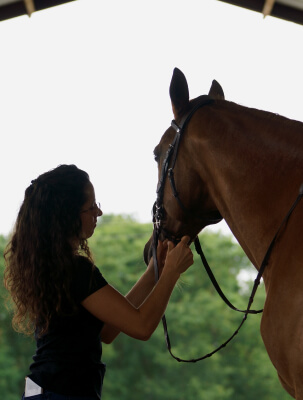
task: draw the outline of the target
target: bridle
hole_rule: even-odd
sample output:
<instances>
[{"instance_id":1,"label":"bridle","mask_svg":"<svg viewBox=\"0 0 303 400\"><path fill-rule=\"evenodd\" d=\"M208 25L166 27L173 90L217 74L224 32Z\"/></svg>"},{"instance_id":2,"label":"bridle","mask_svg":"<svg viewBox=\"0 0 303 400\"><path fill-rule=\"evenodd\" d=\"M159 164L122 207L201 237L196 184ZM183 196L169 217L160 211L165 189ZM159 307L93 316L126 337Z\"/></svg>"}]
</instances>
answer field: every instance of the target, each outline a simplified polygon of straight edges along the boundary
<instances>
[{"instance_id":1,"label":"bridle","mask_svg":"<svg viewBox=\"0 0 303 400\"><path fill-rule=\"evenodd\" d=\"M196 104L189 112L184 115L179 124L174 119L171 123L172 128L176 131L173 141L169 146L162 164L161 172L157 187L157 197L153 209L153 219L156 229L160 229L163 218L164 207L163 206L163 202L165 183L167 176L168 176L173 195L176 199L180 207L185 214L189 215L193 214L190 209L186 208L182 202L177 191L174 178L174 168L176 163L180 142L187 125L194 113L200 108L206 105L214 102L214 100L206 95L196 98ZM222 220L222 216L218 213L205 219L208 224L216 223Z\"/></svg>"},{"instance_id":2,"label":"bridle","mask_svg":"<svg viewBox=\"0 0 303 400\"><path fill-rule=\"evenodd\" d=\"M206 95L197 98L195 104L191 110L185 114L179 123L174 120L170 123L176 132L172 143L169 146L162 164L160 176L157 187L157 197L153 207L153 221L154 225L152 250L154 265L155 281L157 282L159 278L159 273L157 255L157 246L161 231L165 237L177 243L181 239L172 235L163 228L164 210L163 202L165 185L168 176L173 195L184 213L188 215L193 214L191 210L185 207L180 198L176 186L174 178L174 169L176 162L180 143L186 127L194 113L200 108L214 102L212 98ZM207 273L219 295L230 308L244 314L243 318L239 326L232 336L221 345L210 353L196 359L185 360L175 356L172 352L165 314L162 319L167 348L172 357L179 362L185 362L192 363L203 360L210 357L223 348L236 336L249 315L260 313L264 310L251 310L252 304L263 274L268 262L277 237L281 230L288 220L293 211L303 196L303 183L299 190L299 194L283 220L268 248L261 265L253 286L246 310L241 310L235 307L226 297L221 289L212 272L204 255L198 236L194 240L195 249L200 256ZM205 217L203 221L207 225L217 223L223 219L219 212Z\"/></svg>"}]
</instances>

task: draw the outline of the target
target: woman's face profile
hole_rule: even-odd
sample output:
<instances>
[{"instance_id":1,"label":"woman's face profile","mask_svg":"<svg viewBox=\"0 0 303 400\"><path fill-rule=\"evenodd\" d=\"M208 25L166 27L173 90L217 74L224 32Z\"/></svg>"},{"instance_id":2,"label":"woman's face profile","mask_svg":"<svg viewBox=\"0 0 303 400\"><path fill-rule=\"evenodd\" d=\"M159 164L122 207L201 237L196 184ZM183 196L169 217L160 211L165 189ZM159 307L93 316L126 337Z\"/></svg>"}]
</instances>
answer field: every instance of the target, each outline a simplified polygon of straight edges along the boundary
<instances>
[{"instance_id":1,"label":"woman's face profile","mask_svg":"<svg viewBox=\"0 0 303 400\"><path fill-rule=\"evenodd\" d=\"M81 223L82 225L81 235L81 239L87 239L93 235L97 222L97 218L103 214L101 210L97 204L96 205L95 193L93 185L89 182L86 186L84 191L86 199L87 199L82 208L80 212Z\"/></svg>"}]
</instances>

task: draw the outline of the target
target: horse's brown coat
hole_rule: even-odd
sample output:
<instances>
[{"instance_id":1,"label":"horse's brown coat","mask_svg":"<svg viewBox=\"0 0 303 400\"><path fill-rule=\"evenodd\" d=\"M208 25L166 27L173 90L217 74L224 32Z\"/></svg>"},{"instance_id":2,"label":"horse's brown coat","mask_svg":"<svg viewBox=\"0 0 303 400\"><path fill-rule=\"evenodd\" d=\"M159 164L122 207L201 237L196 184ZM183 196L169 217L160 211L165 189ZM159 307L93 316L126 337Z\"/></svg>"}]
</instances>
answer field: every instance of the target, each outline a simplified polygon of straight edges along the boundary
<instances>
[{"instance_id":1,"label":"horse's brown coat","mask_svg":"<svg viewBox=\"0 0 303 400\"><path fill-rule=\"evenodd\" d=\"M182 210L173 196L169 184L165 186L164 199L165 215L164 228L175 236L180 237L188 233L192 239L204 228L202 217L211 211L219 211L255 267L259 268L268 246L290 207L296 198L303 179L303 124L271 113L245 107L223 100L224 96L216 81L208 94L216 99L214 103L202 107L194 114L187 127L181 142L175 167L175 182L182 202L194 212L195 218L190 217ZM295 210L286 226L279 236L264 275L266 298L261 325L261 334L270 358L277 370L284 388L298 400L303 400L303 207L303 200ZM187 82L182 72L175 69L170 88L170 94L175 118L177 122L193 105L189 100ZM165 133L155 151L158 161L160 171L165 153L175 134L171 127Z\"/></svg>"}]
</instances>

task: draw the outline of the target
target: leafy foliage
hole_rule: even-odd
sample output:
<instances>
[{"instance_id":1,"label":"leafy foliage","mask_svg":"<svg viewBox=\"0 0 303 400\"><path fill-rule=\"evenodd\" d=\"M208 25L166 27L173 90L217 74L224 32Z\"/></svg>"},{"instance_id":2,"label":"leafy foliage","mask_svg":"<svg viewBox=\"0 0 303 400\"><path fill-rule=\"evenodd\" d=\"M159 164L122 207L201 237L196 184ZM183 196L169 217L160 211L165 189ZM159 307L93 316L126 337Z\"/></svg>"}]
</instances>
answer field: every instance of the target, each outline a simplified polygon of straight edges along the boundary
<instances>
[{"instance_id":1,"label":"leafy foliage","mask_svg":"<svg viewBox=\"0 0 303 400\"><path fill-rule=\"evenodd\" d=\"M140 342L121 334L113 344L103 346L103 360L108 365L104 384L103 397L108 400L120 399L127 400L151 399L168 400L202 399L209 400L270 400L278 398L282 400L290 399L279 383L276 373L268 357L259 333L260 316L251 315L247 320L237 336L230 344L212 357L198 363L190 364L177 362L171 358L166 349L161 323L149 342ZM243 316L227 308L214 289L201 265L201 261L195 256L195 264L182 276L182 280L174 290L166 314L173 353L180 358L195 358L208 353L227 339L236 330ZM97 228L90 242L96 264L108 281L125 294L144 271L143 254L144 245L149 238L152 230L151 224L141 224L128 216L102 216L102 222ZM212 269L223 290L233 303L240 308L246 307L250 291L238 278L240 271L254 271L240 247L229 237L219 234L203 233L200 238L205 254ZM4 400L12 400L21 397L24 380L34 349L34 343L31 339L23 337L12 331L10 314L3 305L0 312L0 391ZM254 303L254 308L262 308L265 295L261 285ZM0 249L2 253L6 242L5 238L0 237ZM0 263L1 275L4 268L2 256ZM0 293L3 298L5 292L1 285ZM250 289L253 282L249 282Z\"/></svg>"},{"instance_id":2,"label":"leafy foliage","mask_svg":"<svg viewBox=\"0 0 303 400\"><path fill-rule=\"evenodd\" d=\"M0 263L0 274L1 278L0 287L0 299L1 303L0 314L0 388L1 398L8 400L15 400L24 391L24 378L28 370L29 361L34 353L35 349L35 345L34 340L14 332L11 325L11 314L8 309L7 294L3 284L4 261L3 256L6 240L3 236L0 236L0 252L1 256Z\"/></svg>"}]
</instances>

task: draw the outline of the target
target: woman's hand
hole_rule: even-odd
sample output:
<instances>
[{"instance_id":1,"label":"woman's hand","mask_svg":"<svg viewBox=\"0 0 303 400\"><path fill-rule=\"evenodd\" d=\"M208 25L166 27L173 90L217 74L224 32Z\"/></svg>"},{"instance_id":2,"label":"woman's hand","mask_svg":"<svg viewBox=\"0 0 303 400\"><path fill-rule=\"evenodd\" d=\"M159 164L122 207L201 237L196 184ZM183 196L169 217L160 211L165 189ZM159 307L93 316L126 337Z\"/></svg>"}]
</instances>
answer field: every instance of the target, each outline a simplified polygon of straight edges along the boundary
<instances>
[{"instance_id":1,"label":"woman's hand","mask_svg":"<svg viewBox=\"0 0 303 400\"><path fill-rule=\"evenodd\" d=\"M193 263L193 255L191 250L188 244L190 240L190 236L183 236L180 242L175 246L173 242L166 240L162 242L159 239L157 249L157 256L159 277L161 276L164 266L166 269L166 265L168 262L168 268L172 268L176 272L181 274L187 270ZM148 268L153 271L153 256L149 263Z\"/></svg>"},{"instance_id":2,"label":"woman's hand","mask_svg":"<svg viewBox=\"0 0 303 400\"><path fill-rule=\"evenodd\" d=\"M176 247L172 242L160 243L159 248L159 264L161 269L164 263L161 276L157 283L152 282L150 278L152 263L149 264L149 270L145 272L126 298L122 295L109 284L98 290L90 295L82 301L82 306L93 315L105 324L101 334L102 341L110 343L117 335L121 331L134 338L147 341L156 328L164 313L171 294L181 274L189 268L193 263L193 255L188 245L190 238L186 235ZM165 262L163 260L166 253Z\"/></svg>"},{"instance_id":3,"label":"woman's hand","mask_svg":"<svg viewBox=\"0 0 303 400\"><path fill-rule=\"evenodd\" d=\"M190 236L183 236L183 237L176 247L170 240L167 245L167 251L164 268L171 269L181 274L187 270L193 263L193 255L191 250L188 244L190 240Z\"/></svg>"},{"instance_id":4,"label":"woman's hand","mask_svg":"<svg viewBox=\"0 0 303 400\"><path fill-rule=\"evenodd\" d=\"M163 242L159 240L158 242L157 251L157 259L159 278L161 275L162 271L164 267L166 257L168 248L168 241L167 239L163 241ZM154 271L154 267L153 256L150 260L148 267L150 269Z\"/></svg>"}]
</instances>

